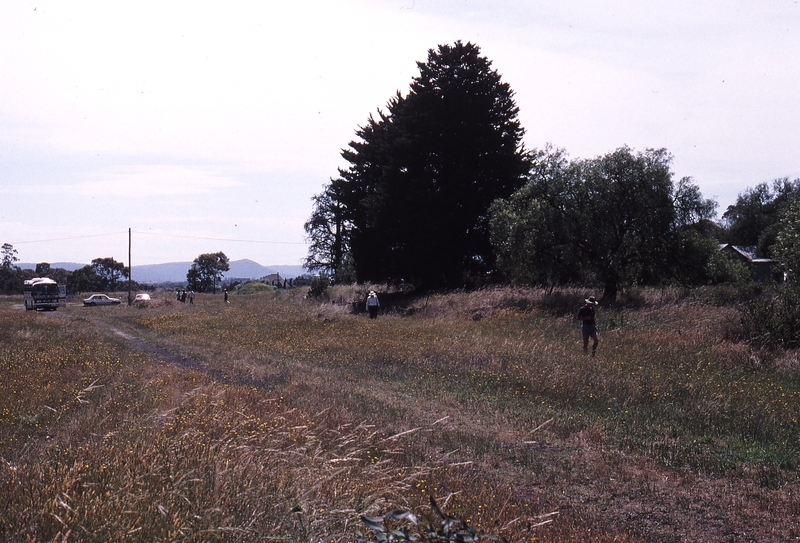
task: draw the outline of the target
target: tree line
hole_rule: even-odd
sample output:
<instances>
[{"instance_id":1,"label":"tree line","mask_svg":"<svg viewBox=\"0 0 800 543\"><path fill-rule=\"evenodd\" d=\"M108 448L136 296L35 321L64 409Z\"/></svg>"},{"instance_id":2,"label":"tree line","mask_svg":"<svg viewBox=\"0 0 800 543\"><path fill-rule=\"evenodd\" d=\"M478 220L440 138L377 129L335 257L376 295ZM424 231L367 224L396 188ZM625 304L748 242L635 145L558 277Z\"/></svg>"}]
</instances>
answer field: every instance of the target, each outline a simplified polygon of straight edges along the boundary
<instances>
[{"instance_id":1,"label":"tree line","mask_svg":"<svg viewBox=\"0 0 800 543\"><path fill-rule=\"evenodd\" d=\"M22 292L24 281L36 277L48 277L66 286L68 294L77 294L87 292L116 291L129 289L140 290L146 287L134 281L130 282L130 269L112 257L96 258L90 264L72 271L61 268L51 268L50 264L45 262L37 264L35 270L23 269L15 264L19 261L18 252L10 243L4 243L0 248L0 294L18 294ZM202 254L195 258L187 273L187 287L197 292L215 292L222 283L223 273L229 270L229 258L222 252Z\"/></svg>"},{"instance_id":2,"label":"tree line","mask_svg":"<svg viewBox=\"0 0 800 543\"><path fill-rule=\"evenodd\" d=\"M48 277L67 286L67 293L74 294L85 292L114 291L128 288L129 269L122 263L115 260L111 257L97 258L90 264L72 271L61 268L53 268L46 262L38 263L33 270L19 268L16 264L19 260L17 251L10 243L4 243L0 249L0 293L7 294L18 294L22 292L24 281L36 277ZM131 288L140 288L139 284L134 282Z\"/></svg>"},{"instance_id":3,"label":"tree line","mask_svg":"<svg viewBox=\"0 0 800 543\"><path fill-rule=\"evenodd\" d=\"M498 281L540 285L587 284L602 286L604 299L613 300L619 289L629 285L679 284L698 285L741 280L748 272L718 250L720 242L754 246L794 270L800 264L795 241L800 235L800 180L783 179L748 190L716 221L717 201L705 198L690 176L675 180L671 167L672 155L665 149L635 150L625 146L591 159L570 159L566 150L553 148L526 150L513 91L475 44L458 42L429 50L405 96L398 92L356 131L356 137L340 152L347 164L312 198L313 210L305 226L310 248L304 265L339 282L403 282L422 289L476 286Z\"/></svg>"}]
</instances>

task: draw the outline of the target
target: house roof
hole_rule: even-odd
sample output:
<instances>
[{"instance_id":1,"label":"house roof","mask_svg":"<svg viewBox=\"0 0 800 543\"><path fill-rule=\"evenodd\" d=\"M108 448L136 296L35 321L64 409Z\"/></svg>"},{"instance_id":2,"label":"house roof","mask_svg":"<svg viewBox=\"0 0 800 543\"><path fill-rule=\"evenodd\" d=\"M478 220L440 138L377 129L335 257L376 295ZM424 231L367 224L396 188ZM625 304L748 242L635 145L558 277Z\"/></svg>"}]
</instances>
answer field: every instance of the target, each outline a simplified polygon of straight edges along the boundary
<instances>
[{"instance_id":1,"label":"house roof","mask_svg":"<svg viewBox=\"0 0 800 543\"><path fill-rule=\"evenodd\" d=\"M767 258L761 258L757 256L757 248L754 246L743 246L728 244L720 244L720 250L729 250L737 253L750 262L755 263L770 263L774 260Z\"/></svg>"}]
</instances>

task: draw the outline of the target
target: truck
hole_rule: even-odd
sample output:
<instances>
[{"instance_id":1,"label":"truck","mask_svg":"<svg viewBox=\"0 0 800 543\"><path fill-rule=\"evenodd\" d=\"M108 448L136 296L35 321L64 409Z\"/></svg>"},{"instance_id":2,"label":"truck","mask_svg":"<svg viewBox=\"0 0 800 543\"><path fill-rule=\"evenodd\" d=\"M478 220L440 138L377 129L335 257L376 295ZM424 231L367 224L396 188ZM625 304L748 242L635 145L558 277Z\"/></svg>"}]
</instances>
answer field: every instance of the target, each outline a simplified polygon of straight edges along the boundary
<instances>
[{"instance_id":1,"label":"truck","mask_svg":"<svg viewBox=\"0 0 800 543\"><path fill-rule=\"evenodd\" d=\"M55 310L59 307L66 307L66 285L60 285L55 281L46 277L39 277L30 279L24 281L24 305L26 310Z\"/></svg>"}]
</instances>

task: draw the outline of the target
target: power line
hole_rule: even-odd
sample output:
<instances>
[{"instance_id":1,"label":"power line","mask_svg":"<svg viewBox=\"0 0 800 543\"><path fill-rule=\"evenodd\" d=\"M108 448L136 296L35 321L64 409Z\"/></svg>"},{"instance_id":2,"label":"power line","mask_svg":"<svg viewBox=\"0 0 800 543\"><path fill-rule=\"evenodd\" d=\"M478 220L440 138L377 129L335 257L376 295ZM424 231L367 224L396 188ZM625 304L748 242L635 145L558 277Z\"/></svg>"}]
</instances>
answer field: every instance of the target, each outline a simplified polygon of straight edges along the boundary
<instances>
[{"instance_id":1,"label":"power line","mask_svg":"<svg viewBox=\"0 0 800 543\"><path fill-rule=\"evenodd\" d=\"M133 233L156 236L203 240L220 241L245 243L268 244L303 245L307 245L307 242L295 242L262 240L252 240L229 238L219 238L171 234L141 231L132 230ZM12 245L17 245L61 241L65 241L97 237L101 237L123 235L129 233L126 231L118 232L67 237L33 240L8 242Z\"/></svg>"},{"instance_id":2,"label":"power line","mask_svg":"<svg viewBox=\"0 0 800 543\"><path fill-rule=\"evenodd\" d=\"M11 245L27 244L47 242L60 241L64 241L96 237L100 237L120 235L127 233L128 232L116 232L114 233L97 234L89 235L77 236L58 238L46 239L38 240L20 241L10 242Z\"/></svg>"},{"instance_id":3,"label":"power line","mask_svg":"<svg viewBox=\"0 0 800 543\"><path fill-rule=\"evenodd\" d=\"M189 239L235 242L265 244L280 244L303 245L307 245L307 242L290 242L282 241L260 240L252 240L229 238L219 238L171 234L139 231L133 230L133 233L167 237L173 237Z\"/></svg>"}]
</instances>

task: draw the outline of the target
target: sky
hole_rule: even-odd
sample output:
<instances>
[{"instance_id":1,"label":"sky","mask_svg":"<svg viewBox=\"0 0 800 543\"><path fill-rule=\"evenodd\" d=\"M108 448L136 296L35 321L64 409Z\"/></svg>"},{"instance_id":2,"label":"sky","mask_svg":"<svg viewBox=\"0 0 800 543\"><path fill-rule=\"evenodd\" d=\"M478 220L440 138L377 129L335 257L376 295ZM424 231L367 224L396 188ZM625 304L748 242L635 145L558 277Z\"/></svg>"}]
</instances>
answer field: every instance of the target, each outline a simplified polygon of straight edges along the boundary
<instances>
[{"instance_id":1,"label":"sky","mask_svg":"<svg viewBox=\"0 0 800 543\"><path fill-rule=\"evenodd\" d=\"M308 253L303 225L312 211L311 199L346 163L339 155L370 116L382 108L398 90L405 95L429 49L458 41L475 43L514 92L527 150L551 145L566 150L572 159L598 157L626 145L636 151L665 147L673 156L674 180L691 176L705 197L717 200L719 216L746 189L783 177L800 178L800 5L797 0L362 0L191 2L28 1L0 2L0 243L12 243L21 262L87 262L107 256L131 265L191 261L202 253L222 251L232 260L250 259L267 266L299 264Z\"/></svg>"}]
</instances>

